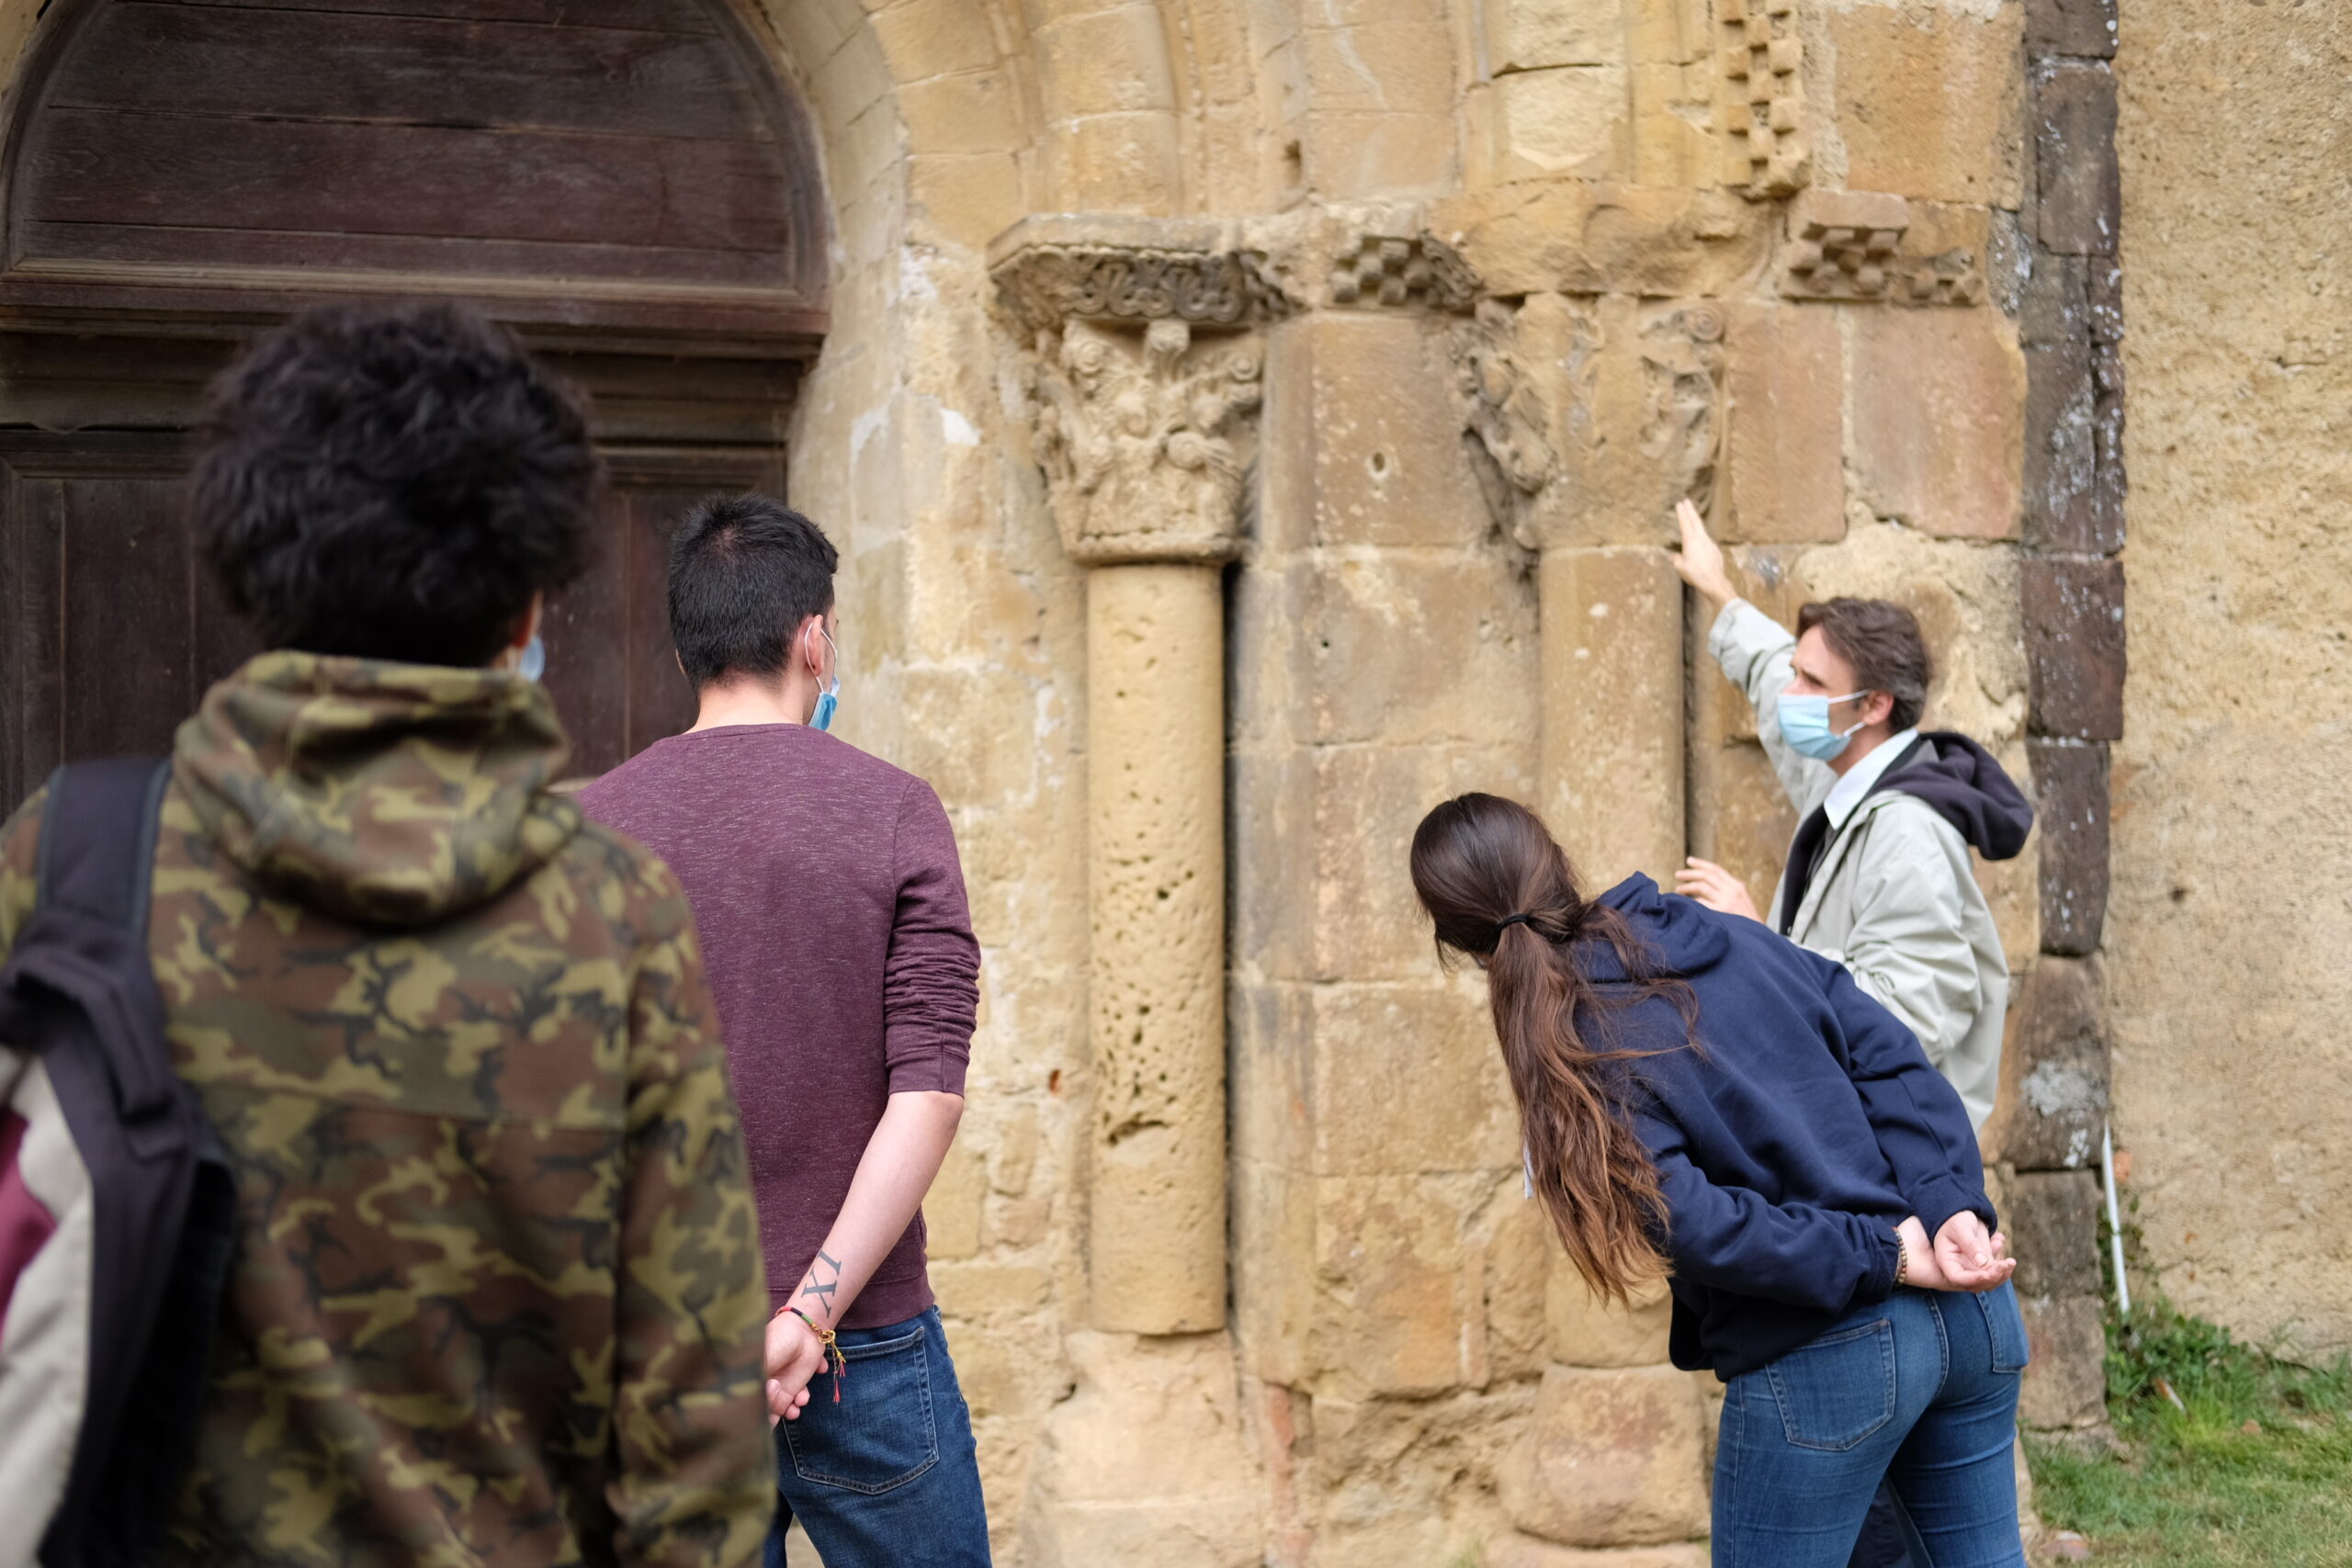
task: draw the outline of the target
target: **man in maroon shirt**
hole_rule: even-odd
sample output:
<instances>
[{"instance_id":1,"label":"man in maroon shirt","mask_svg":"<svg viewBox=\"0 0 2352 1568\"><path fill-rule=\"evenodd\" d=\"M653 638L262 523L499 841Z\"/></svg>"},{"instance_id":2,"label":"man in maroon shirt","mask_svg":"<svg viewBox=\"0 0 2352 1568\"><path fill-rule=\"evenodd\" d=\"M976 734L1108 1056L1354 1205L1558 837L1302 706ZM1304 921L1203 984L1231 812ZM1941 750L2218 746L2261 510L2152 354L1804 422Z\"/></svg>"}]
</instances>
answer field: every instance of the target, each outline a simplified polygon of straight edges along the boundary
<instances>
[{"instance_id":1,"label":"man in maroon shirt","mask_svg":"<svg viewBox=\"0 0 2352 1568\"><path fill-rule=\"evenodd\" d=\"M826 734L839 692L831 546L810 521L762 496L708 501L689 515L672 542L668 590L673 643L700 701L696 725L652 746L581 792L585 810L661 854L681 879L695 917L744 1128L774 1312L767 1332L768 1395L779 1425L777 1521L767 1546L771 1568L784 1564L784 1530L797 1514L829 1568L988 1564L988 1535L970 1424L927 1280L920 1205L955 1136L976 1012L978 958L953 830L928 784Z\"/></svg>"}]
</instances>

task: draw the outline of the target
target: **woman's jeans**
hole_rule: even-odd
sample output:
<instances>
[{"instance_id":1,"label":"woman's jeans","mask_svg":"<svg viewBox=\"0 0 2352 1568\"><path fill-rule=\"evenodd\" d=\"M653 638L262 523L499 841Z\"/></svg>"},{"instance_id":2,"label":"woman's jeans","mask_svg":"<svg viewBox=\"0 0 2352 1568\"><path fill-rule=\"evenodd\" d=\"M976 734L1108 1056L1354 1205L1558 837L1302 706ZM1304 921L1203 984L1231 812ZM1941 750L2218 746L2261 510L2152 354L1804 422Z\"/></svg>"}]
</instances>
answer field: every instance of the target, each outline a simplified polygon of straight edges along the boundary
<instances>
[{"instance_id":1,"label":"woman's jeans","mask_svg":"<svg viewBox=\"0 0 2352 1568\"><path fill-rule=\"evenodd\" d=\"M766 1568L784 1568L786 1532L797 1515L828 1568L987 1568L990 1561L987 1525L968 1410L959 1389L936 1307L896 1325L839 1332L847 1371L838 1384L829 1370L811 1381L809 1400L797 1418L776 1425L779 1508L766 1545Z\"/></svg>"},{"instance_id":2,"label":"woman's jeans","mask_svg":"<svg viewBox=\"0 0 2352 1568\"><path fill-rule=\"evenodd\" d=\"M1714 1472L1713 1560L1715 1568L1845 1568L1882 1476L1891 1483L1916 1562L1932 1568L2022 1568L2012 1450L2020 1373L2027 1361L2026 1336L2013 1290L2007 1285L1983 1295L1899 1290L1888 1301L1856 1311L1806 1345L1728 1383Z\"/></svg>"}]
</instances>

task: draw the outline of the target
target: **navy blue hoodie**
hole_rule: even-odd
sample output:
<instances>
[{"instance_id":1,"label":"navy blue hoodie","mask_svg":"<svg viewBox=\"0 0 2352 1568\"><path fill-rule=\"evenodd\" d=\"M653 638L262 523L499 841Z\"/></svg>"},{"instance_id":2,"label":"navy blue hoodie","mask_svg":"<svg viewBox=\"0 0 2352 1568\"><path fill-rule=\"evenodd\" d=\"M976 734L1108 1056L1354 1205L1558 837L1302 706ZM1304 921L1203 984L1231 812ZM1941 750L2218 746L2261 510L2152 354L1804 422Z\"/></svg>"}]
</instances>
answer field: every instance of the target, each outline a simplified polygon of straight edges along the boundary
<instances>
[{"instance_id":1,"label":"navy blue hoodie","mask_svg":"<svg viewBox=\"0 0 2352 1568\"><path fill-rule=\"evenodd\" d=\"M1899 1257L1894 1226L1915 1213L1932 1237L1952 1214L1970 1209L1993 1224L1974 1136L1960 1097L1928 1063L1914 1034L1835 963L1805 951L1752 919L1713 912L1637 874L1602 896L1667 968L1687 980L1697 998L1699 1050L1674 1048L1685 1033L1672 1001L1652 998L1609 1016L1611 1043L1657 1053L1635 1063L1634 1127L1653 1156L1665 1196L1673 1307L1669 1356L1679 1368L1713 1370L1724 1382L1807 1343L1850 1311L1890 1295ZM1583 974L1598 987L1628 979L1611 947L1589 940L1573 950Z\"/></svg>"}]
</instances>

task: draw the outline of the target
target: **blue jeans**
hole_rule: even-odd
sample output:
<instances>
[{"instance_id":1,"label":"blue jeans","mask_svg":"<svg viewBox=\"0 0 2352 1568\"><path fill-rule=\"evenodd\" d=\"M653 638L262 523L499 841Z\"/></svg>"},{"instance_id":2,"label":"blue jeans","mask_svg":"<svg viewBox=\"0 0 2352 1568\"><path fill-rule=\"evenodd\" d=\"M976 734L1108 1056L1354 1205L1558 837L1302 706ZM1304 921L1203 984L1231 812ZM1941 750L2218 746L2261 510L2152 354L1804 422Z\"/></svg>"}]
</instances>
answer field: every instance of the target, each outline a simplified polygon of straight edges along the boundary
<instances>
[{"instance_id":1,"label":"blue jeans","mask_svg":"<svg viewBox=\"0 0 2352 1568\"><path fill-rule=\"evenodd\" d=\"M1713 1556L1713 1568L1846 1568L1882 1476L1889 1483L1914 1560L1935 1568L2022 1568L2012 1452L2020 1373L2027 1360L2026 1337L2012 1288L1979 1295L1899 1290L1890 1300L1854 1312L1805 1346L1732 1381L1726 1388L1715 1470Z\"/></svg>"},{"instance_id":2,"label":"blue jeans","mask_svg":"<svg viewBox=\"0 0 2352 1568\"><path fill-rule=\"evenodd\" d=\"M766 1545L766 1568L785 1568L785 1534L797 1515L828 1568L987 1568L990 1562L988 1529L968 1409L961 1394L938 1311L934 1306L914 1318L885 1327L844 1330L837 1336L848 1370L837 1386L831 1371L818 1374L801 1416L776 1427L779 1508Z\"/></svg>"}]
</instances>

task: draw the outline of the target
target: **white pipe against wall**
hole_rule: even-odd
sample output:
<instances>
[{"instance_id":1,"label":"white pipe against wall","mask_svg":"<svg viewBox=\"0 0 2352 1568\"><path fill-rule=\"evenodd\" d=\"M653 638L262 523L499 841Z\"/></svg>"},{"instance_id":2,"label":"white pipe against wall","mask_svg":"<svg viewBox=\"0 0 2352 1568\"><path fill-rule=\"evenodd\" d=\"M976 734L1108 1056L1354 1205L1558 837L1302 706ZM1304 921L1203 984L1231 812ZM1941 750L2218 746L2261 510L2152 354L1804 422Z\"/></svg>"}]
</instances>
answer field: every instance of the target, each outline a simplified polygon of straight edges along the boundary
<instances>
[{"instance_id":1,"label":"white pipe against wall","mask_svg":"<svg viewBox=\"0 0 2352 1568\"><path fill-rule=\"evenodd\" d=\"M2119 1315L2128 1318L2131 1310L2129 1290L2125 1272L2113 1155L2111 1124L2102 1127L2102 1168L2106 1206L2110 1230L2111 1258Z\"/></svg>"}]
</instances>

